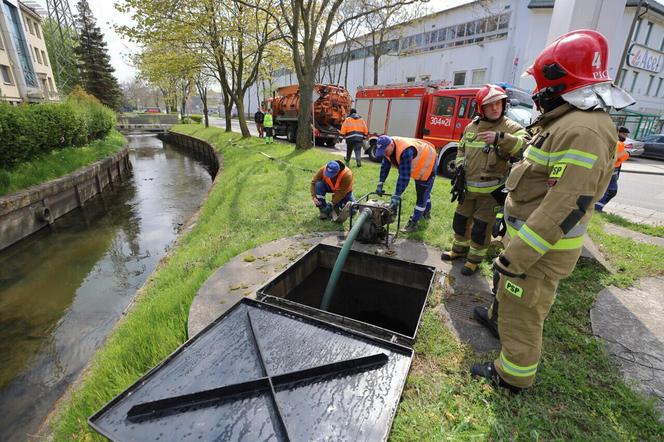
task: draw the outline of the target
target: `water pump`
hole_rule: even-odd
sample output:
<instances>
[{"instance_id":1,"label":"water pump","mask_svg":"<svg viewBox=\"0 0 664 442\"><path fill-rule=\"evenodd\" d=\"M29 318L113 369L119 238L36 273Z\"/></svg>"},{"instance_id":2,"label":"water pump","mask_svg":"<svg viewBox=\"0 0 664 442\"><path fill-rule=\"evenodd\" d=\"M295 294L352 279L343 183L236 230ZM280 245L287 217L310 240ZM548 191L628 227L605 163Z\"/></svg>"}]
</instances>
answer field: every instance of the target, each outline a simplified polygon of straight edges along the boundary
<instances>
[{"instance_id":1,"label":"water pump","mask_svg":"<svg viewBox=\"0 0 664 442\"><path fill-rule=\"evenodd\" d=\"M395 239L399 231L401 214L401 202L395 211L390 210L390 203L380 199L369 199L373 195L380 196L375 193L368 193L352 204L352 213L360 213L367 212L368 216L361 226L356 239L364 243L379 243L384 242L388 247L390 242L389 225L396 220L397 224L396 233L392 239ZM350 224L350 228L352 231L353 223L353 218L351 215ZM389 194L383 194L382 196L392 196Z\"/></svg>"}]
</instances>

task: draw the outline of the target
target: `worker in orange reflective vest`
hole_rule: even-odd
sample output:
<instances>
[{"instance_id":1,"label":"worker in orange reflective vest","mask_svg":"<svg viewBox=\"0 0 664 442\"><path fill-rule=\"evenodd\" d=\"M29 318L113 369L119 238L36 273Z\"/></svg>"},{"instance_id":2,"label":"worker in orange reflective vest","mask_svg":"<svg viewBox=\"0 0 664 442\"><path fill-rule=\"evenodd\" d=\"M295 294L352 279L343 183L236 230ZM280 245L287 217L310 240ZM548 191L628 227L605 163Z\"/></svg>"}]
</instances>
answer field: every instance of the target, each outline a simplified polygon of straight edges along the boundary
<instances>
[{"instance_id":1,"label":"worker in orange reflective vest","mask_svg":"<svg viewBox=\"0 0 664 442\"><path fill-rule=\"evenodd\" d=\"M354 181L352 171L342 161L334 160L329 162L318 170L311 181L310 191L313 203L319 210L319 219L324 220L330 218L334 221L343 223L350 213L351 203L355 200L352 190ZM328 192L333 194L331 203L326 202L325 196Z\"/></svg>"},{"instance_id":2,"label":"worker in orange reflective vest","mask_svg":"<svg viewBox=\"0 0 664 442\"><path fill-rule=\"evenodd\" d=\"M356 109L351 109L348 117L344 120L339 133L344 137L347 150L345 160L346 164L350 164L351 154L355 152L356 166L361 168L361 157L363 142L368 135L368 129L366 123L357 113Z\"/></svg>"},{"instance_id":3,"label":"worker in orange reflective vest","mask_svg":"<svg viewBox=\"0 0 664 442\"><path fill-rule=\"evenodd\" d=\"M430 217L431 205L431 192L434 184L438 163L438 159L433 144L420 139L383 135L378 138L375 154L376 158L382 158L379 180L376 191L379 195L383 195L383 185L392 166L398 167L399 174L395 190L391 198L390 208L395 209L398 205L402 194L405 190L411 178L415 181L417 199L413 214L405 227L400 230L405 233L410 233L417 230L419 221L423 216L426 220Z\"/></svg>"},{"instance_id":4,"label":"worker in orange reflective vest","mask_svg":"<svg viewBox=\"0 0 664 442\"><path fill-rule=\"evenodd\" d=\"M604 206L618 193L618 180L622 164L629 158L629 154L625 150L625 141L630 131L625 127L618 127L618 138L619 140L616 147L616 161L614 164L614 168L612 176L607 189L603 196L595 205L595 210L602 213Z\"/></svg>"}]
</instances>

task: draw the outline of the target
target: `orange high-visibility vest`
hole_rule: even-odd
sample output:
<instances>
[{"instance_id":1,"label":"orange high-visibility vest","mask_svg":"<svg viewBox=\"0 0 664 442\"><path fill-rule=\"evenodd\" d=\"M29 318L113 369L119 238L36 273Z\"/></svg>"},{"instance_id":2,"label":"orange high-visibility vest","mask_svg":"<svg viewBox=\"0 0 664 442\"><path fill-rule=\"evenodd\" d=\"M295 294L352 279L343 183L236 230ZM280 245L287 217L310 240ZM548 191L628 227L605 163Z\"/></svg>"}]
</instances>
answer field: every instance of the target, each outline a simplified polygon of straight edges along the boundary
<instances>
[{"instance_id":1,"label":"orange high-visibility vest","mask_svg":"<svg viewBox=\"0 0 664 442\"><path fill-rule=\"evenodd\" d=\"M351 117L347 117L344 121L340 130L341 135L346 138L361 137L363 138L368 135L368 129L363 119L359 118L356 119Z\"/></svg>"},{"instance_id":2,"label":"orange high-visibility vest","mask_svg":"<svg viewBox=\"0 0 664 442\"><path fill-rule=\"evenodd\" d=\"M348 191L352 191L352 174L351 170L347 167L346 167L341 171L335 177L335 181L333 184L332 178L328 177L323 174L324 180L333 192L337 192L339 189L343 178L346 174L350 174L351 181L351 185Z\"/></svg>"},{"instance_id":3,"label":"orange high-visibility vest","mask_svg":"<svg viewBox=\"0 0 664 442\"><path fill-rule=\"evenodd\" d=\"M629 153L625 152L625 146L624 142L620 141L618 141L616 151L616 161L613 168L617 168L621 167L622 163L626 161L629 157Z\"/></svg>"},{"instance_id":4,"label":"orange high-visibility vest","mask_svg":"<svg viewBox=\"0 0 664 442\"><path fill-rule=\"evenodd\" d=\"M389 160L394 166L398 167L402 153L409 147L413 147L418 151L413 161L411 173L411 178L420 181L424 181L428 180L433 170L436 160L436 151L434 145L426 141L414 138L398 137L392 137L395 144L395 148L394 157L390 155Z\"/></svg>"}]
</instances>

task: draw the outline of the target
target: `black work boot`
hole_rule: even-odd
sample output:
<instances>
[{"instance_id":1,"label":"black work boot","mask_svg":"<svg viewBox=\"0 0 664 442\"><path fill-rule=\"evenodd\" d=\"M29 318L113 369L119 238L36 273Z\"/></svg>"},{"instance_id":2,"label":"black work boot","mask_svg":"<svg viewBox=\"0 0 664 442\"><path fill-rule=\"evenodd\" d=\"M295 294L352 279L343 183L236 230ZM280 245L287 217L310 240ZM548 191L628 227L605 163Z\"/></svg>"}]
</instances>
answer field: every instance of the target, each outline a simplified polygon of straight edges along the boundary
<instances>
[{"instance_id":1,"label":"black work boot","mask_svg":"<svg viewBox=\"0 0 664 442\"><path fill-rule=\"evenodd\" d=\"M520 393L523 389L510 384L503 380L499 375L492 361L484 363L480 364L474 364L470 370L473 377L479 377L484 378L490 381L495 385L508 389L511 393L516 394Z\"/></svg>"},{"instance_id":2,"label":"black work boot","mask_svg":"<svg viewBox=\"0 0 664 442\"><path fill-rule=\"evenodd\" d=\"M489 309L485 307L479 306L474 308L473 313L474 319L489 330L492 334L492 335L498 339L500 339L498 329L496 309L497 309L497 301L493 308L493 316L490 318L488 313Z\"/></svg>"},{"instance_id":3,"label":"black work boot","mask_svg":"<svg viewBox=\"0 0 664 442\"><path fill-rule=\"evenodd\" d=\"M424 219L429 220L431 217L430 209L428 209L424 211L422 216Z\"/></svg>"},{"instance_id":4,"label":"black work boot","mask_svg":"<svg viewBox=\"0 0 664 442\"><path fill-rule=\"evenodd\" d=\"M411 219L410 219L407 224L406 226L401 229L401 232L406 233L410 233L415 232L418 228L417 223L418 225L418 222Z\"/></svg>"}]
</instances>

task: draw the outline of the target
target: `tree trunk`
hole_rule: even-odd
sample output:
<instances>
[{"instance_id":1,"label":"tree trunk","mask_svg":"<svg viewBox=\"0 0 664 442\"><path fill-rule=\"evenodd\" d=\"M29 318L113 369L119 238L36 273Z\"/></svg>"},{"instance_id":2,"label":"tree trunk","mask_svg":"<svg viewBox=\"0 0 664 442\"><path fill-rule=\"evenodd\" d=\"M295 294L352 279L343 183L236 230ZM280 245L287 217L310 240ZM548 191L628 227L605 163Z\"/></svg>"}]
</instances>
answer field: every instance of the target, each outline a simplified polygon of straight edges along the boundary
<instances>
[{"instance_id":1,"label":"tree trunk","mask_svg":"<svg viewBox=\"0 0 664 442\"><path fill-rule=\"evenodd\" d=\"M208 108L207 93L206 91L204 97L206 98L201 97L203 102L203 110L204 114L205 126L207 129L209 126L209 121Z\"/></svg>"},{"instance_id":2,"label":"tree trunk","mask_svg":"<svg viewBox=\"0 0 664 442\"><path fill-rule=\"evenodd\" d=\"M246 117L244 110L244 104L242 99L236 94L234 96L234 100L238 113L239 122L242 135L243 139L251 136L249 129L247 124Z\"/></svg>"},{"instance_id":3,"label":"tree trunk","mask_svg":"<svg viewBox=\"0 0 664 442\"><path fill-rule=\"evenodd\" d=\"M232 102L230 97L228 93L223 89L223 101L224 105L225 123L225 132L232 132Z\"/></svg>"},{"instance_id":4,"label":"tree trunk","mask_svg":"<svg viewBox=\"0 0 664 442\"><path fill-rule=\"evenodd\" d=\"M378 71L380 55L373 57L373 85L378 85Z\"/></svg>"},{"instance_id":5,"label":"tree trunk","mask_svg":"<svg viewBox=\"0 0 664 442\"><path fill-rule=\"evenodd\" d=\"M296 148L301 149L307 149L312 147L312 123L311 119L312 107L312 94L314 87L314 72L309 72L301 76L299 85L300 101L300 105L298 117L298 128L296 140Z\"/></svg>"}]
</instances>

